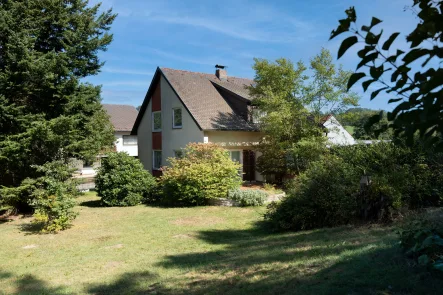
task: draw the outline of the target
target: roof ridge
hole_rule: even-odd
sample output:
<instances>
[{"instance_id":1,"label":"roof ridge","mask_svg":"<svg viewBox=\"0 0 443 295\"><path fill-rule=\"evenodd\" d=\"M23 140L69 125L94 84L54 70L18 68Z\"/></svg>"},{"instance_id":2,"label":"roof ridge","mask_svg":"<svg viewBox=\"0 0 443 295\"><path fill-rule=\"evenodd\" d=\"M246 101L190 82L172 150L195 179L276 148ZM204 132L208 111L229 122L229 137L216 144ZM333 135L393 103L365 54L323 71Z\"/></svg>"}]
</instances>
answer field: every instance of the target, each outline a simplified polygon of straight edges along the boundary
<instances>
[{"instance_id":1,"label":"roof ridge","mask_svg":"<svg viewBox=\"0 0 443 295\"><path fill-rule=\"evenodd\" d=\"M102 105L106 105L121 106L127 106L131 107L136 108L135 106L127 104L118 104L106 103L102 103Z\"/></svg>"},{"instance_id":2,"label":"roof ridge","mask_svg":"<svg viewBox=\"0 0 443 295\"><path fill-rule=\"evenodd\" d=\"M211 76L218 77L214 74L210 73L199 72L186 70L176 69L165 67L158 67L162 70L171 70L176 71L189 73L196 74L210 75ZM228 76L228 80L229 78L244 79L253 81L253 79L241 77L232 76Z\"/></svg>"}]
</instances>

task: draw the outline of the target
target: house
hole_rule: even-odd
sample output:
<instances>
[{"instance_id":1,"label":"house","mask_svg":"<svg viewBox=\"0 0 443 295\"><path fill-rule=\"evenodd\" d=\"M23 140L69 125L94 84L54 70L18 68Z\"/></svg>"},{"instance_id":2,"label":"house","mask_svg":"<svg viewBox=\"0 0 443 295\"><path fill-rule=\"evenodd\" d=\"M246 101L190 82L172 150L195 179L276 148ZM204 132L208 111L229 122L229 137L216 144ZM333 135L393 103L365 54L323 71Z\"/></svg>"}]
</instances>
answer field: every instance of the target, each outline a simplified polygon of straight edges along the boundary
<instances>
[{"instance_id":1,"label":"house","mask_svg":"<svg viewBox=\"0 0 443 295\"><path fill-rule=\"evenodd\" d=\"M134 106L128 105L106 104L102 104L103 108L110 117L110 120L114 128L114 132L116 140L114 147L116 152L126 152L131 156L137 157L138 153L137 136L130 134L133 126L138 114L138 112ZM96 170L101 164L101 155L98 155L95 162L86 162L75 159L71 159L72 164L77 170L80 177L96 176Z\"/></svg>"},{"instance_id":2,"label":"house","mask_svg":"<svg viewBox=\"0 0 443 295\"><path fill-rule=\"evenodd\" d=\"M110 117L110 120L114 128L114 132L116 140L115 143L115 150L118 152L127 152L131 156L137 157L138 155L137 136L131 135L131 131L138 114L137 109L133 106L129 105L111 104L103 104L104 109Z\"/></svg>"},{"instance_id":3,"label":"house","mask_svg":"<svg viewBox=\"0 0 443 295\"><path fill-rule=\"evenodd\" d=\"M338 121L331 113L322 119L322 123L323 127L327 130L326 134L328 138L329 143L337 145L353 145L357 143L355 139L352 136Z\"/></svg>"},{"instance_id":4,"label":"house","mask_svg":"<svg viewBox=\"0 0 443 295\"><path fill-rule=\"evenodd\" d=\"M228 150L232 159L240 162L243 166L243 179L247 181L262 181L263 177L255 169L255 163L260 154L255 149L264 135L259 131L257 123L260 114L252 105L247 86L254 84L253 80L228 76L226 70L222 67L218 66L214 74L201 73L167 68L157 68L134 125L131 134L138 136L139 157L145 168L157 176L161 175L160 167L168 165L168 158L180 156L182 148L191 142L215 143L222 146ZM333 131L338 123L332 116L325 121L328 134ZM335 141L341 142L342 132L332 136Z\"/></svg>"},{"instance_id":5,"label":"house","mask_svg":"<svg viewBox=\"0 0 443 295\"><path fill-rule=\"evenodd\" d=\"M263 136L251 119L251 100L245 87L250 85L254 82L249 79L228 77L226 69L217 68L215 75L165 68L157 68L131 133L138 136L139 158L147 170L152 171L153 175L161 175L160 167L168 165L167 159L179 155L183 147L192 142L216 143L226 148L230 153L232 159L240 162L243 166L243 180L262 180L261 175L255 171L255 162L258 155L253 151Z\"/></svg>"}]
</instances>

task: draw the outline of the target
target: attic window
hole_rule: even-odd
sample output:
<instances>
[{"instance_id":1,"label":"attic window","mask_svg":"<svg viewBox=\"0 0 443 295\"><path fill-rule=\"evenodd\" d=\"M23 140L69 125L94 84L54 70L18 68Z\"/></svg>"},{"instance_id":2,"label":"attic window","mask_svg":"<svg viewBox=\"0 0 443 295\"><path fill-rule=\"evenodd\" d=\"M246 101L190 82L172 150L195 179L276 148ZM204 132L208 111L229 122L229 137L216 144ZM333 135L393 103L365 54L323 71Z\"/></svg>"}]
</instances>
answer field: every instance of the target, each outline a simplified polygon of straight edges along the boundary
<instances>
[{"instance_id":1,"label":"attic window","mask_svg":"<svg viewBox=\"0 0 443 295\"><path fill-rule=\"evenodd\" d=\"M182 109L180 108L174 108L173 111L173 128L182 128Z\"/></svg>"}]
</instances>

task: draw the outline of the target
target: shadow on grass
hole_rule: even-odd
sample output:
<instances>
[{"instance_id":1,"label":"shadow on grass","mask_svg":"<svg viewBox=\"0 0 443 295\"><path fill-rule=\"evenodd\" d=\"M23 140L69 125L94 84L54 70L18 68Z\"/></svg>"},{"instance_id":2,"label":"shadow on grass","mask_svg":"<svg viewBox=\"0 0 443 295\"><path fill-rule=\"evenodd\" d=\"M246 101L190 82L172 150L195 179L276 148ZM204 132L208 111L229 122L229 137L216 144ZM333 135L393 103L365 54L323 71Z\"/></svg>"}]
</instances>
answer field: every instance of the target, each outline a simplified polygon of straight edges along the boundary
<instances>
[{"instance_id":1,"label":"shadow on grass","mask_svg":"<svg viewBox=\"0 0 443 295\"><path fill-rule=\"evenodd\" d=\"M198 238L210 244L225 246L220 250L168 256L159 265L165 268L181 269L187 273L180 278L176 278L173 286L165 282L158 292L162 294L442 294L443 280L436 275L410 263L401 252L391 228L361 228L345 227L304 232L271 234L260 226L250 230L212 230L199 232Z\"/></svg>"},{"instance_id":2,"label":"shadow on grass","mask_svg":"<svg viewBox=\"0 0 443 295\"><path fill-rule=\"evenodd\" d=\"M294 233L283 233L271 234L262 227L256 227L249 230L217 230L201 231L197 237L208 244L224 246L219 250L197 252L168 256L158 265L165 268L174 268L180 270L182 274L171 278L160 278L150 273L126 273L113 283L103 286L93 286L88 289L88 293L95 294L243 294L421 294L440 294L443 289L443 280L436 275L409 263L399 249L391 228L374 228L370 229L346 227Z\"/></svg>"},{"instance_id":3,"label":"shadow on grass","mask_svg":"<svg viewBox=\"0 0 443 295\"><path fill-rule=\"evenodd\" d=\"M443 280L438 274L429 272L411 263L399 250L396 238L391 228L361 228L345 227L293 233L280 233L270 234L263 226L245 230L208 230L199 232L197 238L206 244L217 246L206 248L210 250L166 256L157 266L164 268L178 270L179 275L172 277L162 277L150 271L125 273L109 284L95 284L84 286L84 291L89 294L263 294L442 294ZM17 285L20 294L58 294L64 290L57 288L49 288L45 283L30 276L18 280Z\"/></svg>"},{"instance_id":4,"label":"shadow on grass","mask_svg":"<svg viewBox=\"0 0 443 295\"><path fill-rule=\"evenodd\" d=\"M43 227L43 223L31 222L27 223L26 223L19 225L20 230L26 233L27 234L40 234Z\"/></svg>"},{"instance_id":5,"label":"shadow on grass","mask_svg":"<svg viewBox=\"0 0 443 295\"><path fill-rule=\"evenodd\" d=\"M55 295L68 294L64 287L52 287L48 285L45 281L38 279L33 275L28 274L23 276L22 276L15 281L16 288L16 292L11 294L48 294ZM14 276L10 273L0 271L0 280L8 279ZM1 294L7 294L6 292Z\"/></svg>"},{"instance_id":6,"label":"shadow on grass","mask_svg":"<svg viewBox=\"0 0 443 295\"><path fill-rule=\"evenodd\" d=\"M109 294L113 295L122 294L132 294L136 295L140 294L159 294L156 293L158 285L155 281L159 279L157 275L147 271L141 272L126 273L121 276L114 282L108 285L102 285L96 284L88 287L87 289L88 293L93 294L101 294L105 295Z\"/></svg>"},{"instance_id":7,"label":"shadow on grass","mask_svg":"<svg viewBox=\"0 0 443 295\"><path fill-rule=\"evenodd\" d=\"M94 208L101 207L105 207L101 202L101 200L99 199L97 200L92 200L84 201L78 204L81 205L79 206Z\"/></svg>"}]
</instances>

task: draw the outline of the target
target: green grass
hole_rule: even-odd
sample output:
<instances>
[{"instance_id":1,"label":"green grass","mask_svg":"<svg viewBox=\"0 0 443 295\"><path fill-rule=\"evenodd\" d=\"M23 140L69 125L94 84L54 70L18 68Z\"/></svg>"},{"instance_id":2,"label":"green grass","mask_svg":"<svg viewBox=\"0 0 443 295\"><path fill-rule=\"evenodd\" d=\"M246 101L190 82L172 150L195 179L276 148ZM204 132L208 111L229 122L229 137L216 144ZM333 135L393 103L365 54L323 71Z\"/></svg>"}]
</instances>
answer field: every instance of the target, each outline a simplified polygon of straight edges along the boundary
<instances>
[{"instance_id":1,"label":"green grass","mask_svg":"<svg viewBox=\"0 0 443 295\"><path fill-rule=\"evenodd\" d=\"M420 268L405 258L399 250L395 234L390 227L370 227L360 228L346 227L294 233L271 233L256 224L262 219L263 208L227 208L223 207L163 208L140 206L125 208L100 208L93 193L80 198L77 209L80 213L72 228L55 235L35 233L29 217L23 218L0 224L0 294L255 294L441 294L443 289L443 278Z\"/></svg>"}]
</instances>

